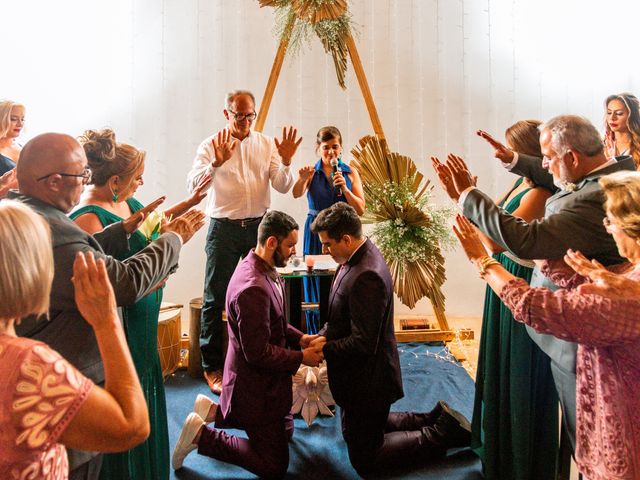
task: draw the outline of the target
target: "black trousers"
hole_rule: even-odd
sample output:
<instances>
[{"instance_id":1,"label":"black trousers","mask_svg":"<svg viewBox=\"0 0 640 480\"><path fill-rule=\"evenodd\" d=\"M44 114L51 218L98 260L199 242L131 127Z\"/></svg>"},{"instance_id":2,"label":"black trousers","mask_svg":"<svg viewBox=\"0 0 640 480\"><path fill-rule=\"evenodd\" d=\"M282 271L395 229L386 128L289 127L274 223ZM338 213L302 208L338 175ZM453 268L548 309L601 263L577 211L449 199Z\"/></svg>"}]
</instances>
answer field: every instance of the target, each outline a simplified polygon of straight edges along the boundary
<instances>
[{"instance_id":1,"label":"black trousers","mask_svg":"<svg viewBox=\"0 0 640 480\"><path fill-rule=\"evenodd\" d=\"M342 433L347 444L350 461L355 470L362 476L388 468L401 467L413 464L423 464L444 457L446 449L432 441L425 427L432 426L436 419L428 413L398 412L389 413L390 405L379 408L372 408L368 406L341 409Z\"/></svg>"}]
</instances>

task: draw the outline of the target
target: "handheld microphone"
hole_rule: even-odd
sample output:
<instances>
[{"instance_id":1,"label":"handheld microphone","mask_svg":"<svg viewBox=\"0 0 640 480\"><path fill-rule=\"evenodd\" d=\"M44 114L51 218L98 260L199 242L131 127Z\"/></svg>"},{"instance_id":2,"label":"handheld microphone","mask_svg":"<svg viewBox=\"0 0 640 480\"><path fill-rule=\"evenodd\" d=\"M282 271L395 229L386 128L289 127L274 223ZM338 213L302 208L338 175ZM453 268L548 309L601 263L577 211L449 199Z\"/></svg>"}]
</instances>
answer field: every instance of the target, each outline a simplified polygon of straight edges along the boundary
<instances>
[{"instance_id":1,"label":"handheld microphone","mask_svg":"<svg viewBox=\"0 0 640 480\"><path fill-rule=\"evenodd\" d=\"M332 168L333 173L341 172L338 162L335 158L330 161ZM342 191L341 187L337 187L336 192L338 196L342 196Z\"/></svg>"}]
</instances>

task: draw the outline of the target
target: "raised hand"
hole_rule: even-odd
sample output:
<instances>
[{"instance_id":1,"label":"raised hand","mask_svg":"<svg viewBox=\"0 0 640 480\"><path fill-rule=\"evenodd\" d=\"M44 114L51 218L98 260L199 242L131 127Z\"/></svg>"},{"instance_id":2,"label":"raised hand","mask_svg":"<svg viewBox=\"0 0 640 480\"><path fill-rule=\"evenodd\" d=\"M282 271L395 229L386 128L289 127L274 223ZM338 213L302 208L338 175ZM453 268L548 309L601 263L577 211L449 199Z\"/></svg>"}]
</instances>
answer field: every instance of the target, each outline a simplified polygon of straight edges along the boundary
<instances>
[{"instance_id":1,"label":"raised hand","mask_svg":"<svg viewBox=\"0 0 640 480\"><path fill-rule=\"evenodd\" d=\"M186 244L193 236L204 224L205 214L199 210L191 209L184 214L172 220L161 228L161 233L169 232L173 232L181 236L184 244Z\"/></svg>"},{"instance_id":2,"label":"raised hand","mask_svg":"<svg viewBox=\"0 0 640 480\"><path fill-rule=\"evenodd\" d=\"M605 154L608 159L614 158L617 155L615 139L615 134L611 131L606 131L604 140Z\"/></svg>"},{"instance_id":3,"label":"raised hand","mask_svg":"<svg viewBox=\"0 0 640 480\"><path fill-rule=\"evenodd\" d=\"M500 142L495 139L489 134L483 130L479 130L475 133L488 142L495 150L494 154L495 158L499 159L502 163L512 163L514 156L514 152L508 148Z\"/></svg>"},{"instance_id":4,"label":"raised hand","mask_svg":"<svg viewBox=\"0 0 640 480\"><path fill-rule=\"evenodd\" d=\"M16 168L14 168L0 176L0 198L3 198L8 192L10 190L18 187L17 179L16 174Z\"/></svg>"},{"instance_id":5,"label":"raised hand","mask_svg":"<svg viewBox=\"0 0 640 480\"><path fill-rule=\"evenodd\" d=\"M456 217L456 223L453 227L453 230L463 248L469 260L473 262L487 255L487 252L478 235L475 229L466 217L459 214Z\"/></svg>"},{"instance_id":6,"label":"raised hand","mask_svg":"<svg viewBox=\"0 0 640 480\"><path fill-rule=\"evenodd\" d=\"M628 278L623 275L617 274L616 274L605 269L601 270L594 270L589 277L593 283L584 283L577 287L577 291L582 294L595 294L612 299L623 300L638 300L640 297L640 282Z\"/></svg>"},{"instance_id":7,"label":"raised hand","mask_svg":"<svg viewBox=\"0 0 640 480\"><path fill-rule=\"evenodd\" d=\"M450 170L446 164L441 163L437 157L431 157L432 165L437 175L441 185L449 197L453 200L457 202L459 195L455 187L452 174Z\"/></svg>"},{"instance_id":8,"label":"raised hand","mask_svg":"<svg viewBox=\"0 0 640 480\"><path fill-rule=\"evenodd\" d=\"M126 219L122 221L123 228L127 234L131 234L139 228L150 213L156 210L165 200L167 196L162 196L147 205L130 216Z\"/></svg>"},{"instance_id":9,"label":"raised hand","mask_svg":"<svg viewBox=\"0 0 640 480\"><path fill-rule=\"evenodd\" d=\"M215 155L215 161L211 163L213 167L221 167L225 162L231 158L240 141L234 137L233 138L229 129L224 129L218 133L217 136L212 140L212 144Z\"/></svg>"},{"instance_id":10,"label":"raised hand","mask_svg":"<svg viewBox=\"0 0 640 480\"><path fill-rule=\"evenodd\" d=\"M284 165L289 166L293 157L296 152L298 147L302 141L302 136L296 142L297 131L294 127L290 126L288 132L287 131L286 127L283 127L282 141L280 143L277 138L274 138L276 147Z\"/></svg>"},{"instance_id":11,"label":"raised hand","mask_svg":"<svg viewBox=\"0 0 640 480\"><path fill-rule=\"evenodd\" d=\"M188 200L188 202L192 207L198 204L207 196L209 187L210 187L212 181L212 177L211 173L207 171L206 173L201 176Z\"/></svg>"},{"instance_id":12,"label":"raised hand","mask_svg":"<svg viewBox=\"0 0 640 480\"><path fill-rule=\"evenodd\" d=\"M475 185L478 179L472 175L462 158L451 153L447 156L447 166L451 172L455 188L459 196L464 190Z\"/></svg>"},{"instance_id":13,"label":"raised hand","mask_svg":"<svg viewBox=\"0 0 640 480\"><path fill-rule=\"evenodd\" d=\"M75 289L75 299L78 309L86 321L95 329L117 325L119 321L115 297L106 269L104 260L100 258L96 261L92 252L78 252L74 260L72 281Z\"/></svg>"},{"instance_id":14,"label":"raised hand","mask_svg":"<svg viewBox=\"0 0 640 480\"><path fill-rule=\"evenodd\" d=\"M298 173L301 180L305 182L306 182L314 175L315 171L315 170L314 166L303 166L303 167L299 169Z\"/></svg>"}]
</instances>

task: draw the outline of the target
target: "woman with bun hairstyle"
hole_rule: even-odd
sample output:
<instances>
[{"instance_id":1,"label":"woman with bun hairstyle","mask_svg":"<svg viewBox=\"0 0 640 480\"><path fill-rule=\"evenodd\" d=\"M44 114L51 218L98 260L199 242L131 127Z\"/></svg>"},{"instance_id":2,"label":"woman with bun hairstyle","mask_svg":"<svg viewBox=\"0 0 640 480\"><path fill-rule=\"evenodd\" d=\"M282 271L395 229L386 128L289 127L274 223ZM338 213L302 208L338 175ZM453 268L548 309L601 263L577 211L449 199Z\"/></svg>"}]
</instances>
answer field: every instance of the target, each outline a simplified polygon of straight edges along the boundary
<instances>
[{"instance_id":1,"label":"woman with bun hairstyle","mask_svg":"<svg viewBox=\"0 0 640 480\"><path fill-rule=\"evenodd\" d=\"M621 93L608 96L605 101L605 152L608 158L628 155L633 157L636 167L640 167L640 103L637 97L629 93Z\"/></svg>"},{"instance_id":2,"label":"woman with bun hairstyle","mask_svg":"<svg viewBox=\"0 0 640 480\"><path fill-rule=\"evenodd\" d=\"M101 479L131 479L161 480L169 478L169 446L166 407L162 372L157 347L157 331L159 311L162 299L162 285L156 290L134 304L123 308L123 320L127 339L148 407L151 429L149 439L134 449L122 453L105 455L101 473ZM92 234L113 223L119 222L144 207L133 195L143 183L145 153L131 145L117 142L115 133L110 129L86 131L79 139L85 151L92 177L78 207L70 216L82 229ZM129 237L129 252L108 252L120 260L124 260L144 248L159 235L160 216L155 216L156 229L144 224ZM167 217L179 216L204 198L209 180L205 178L191 196L164 212ZM164 201L163 196L156 203Z\"/></svg>"}]
</instances>

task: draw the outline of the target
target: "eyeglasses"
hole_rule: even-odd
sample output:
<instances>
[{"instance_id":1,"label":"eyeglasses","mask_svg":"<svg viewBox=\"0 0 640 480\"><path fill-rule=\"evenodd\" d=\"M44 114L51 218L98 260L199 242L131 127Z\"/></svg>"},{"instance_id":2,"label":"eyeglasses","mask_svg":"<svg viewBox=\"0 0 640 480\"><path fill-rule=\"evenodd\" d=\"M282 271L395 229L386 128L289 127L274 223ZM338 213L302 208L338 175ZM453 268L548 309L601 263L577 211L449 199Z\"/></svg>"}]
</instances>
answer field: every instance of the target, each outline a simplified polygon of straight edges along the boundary
<instances>
[{"instance_id":1,"label":"eyeglasses","mask_svg":"<svg viewBox=\"0 0 640 480\"><path fill-rule=\"evenodd\" d=\"M241 121L246 119L248 121L253 121L257 116L256 112L255 111L251 113L238 113L231 111L233 110L228 109L228 112L232 114L233 115L235 120Z\"/></svg>"},{"instance_id":2,"label":"eyeglasses","mask_svg":"<svg viewBox=\"0 0 640 480\"><path fill-rule=\"evenodd\" d=\"M89 168L85 168L81 174L76 174L62 173L56 172L40 177L35 181L40 181L48 178L53 175L59 175L65 177L71 177L82 178L82 184L88 184L92 177L92 173Z\"/></svg>"}]
</instances>

